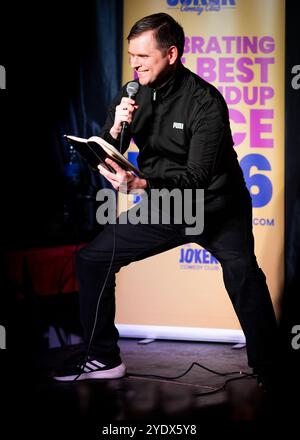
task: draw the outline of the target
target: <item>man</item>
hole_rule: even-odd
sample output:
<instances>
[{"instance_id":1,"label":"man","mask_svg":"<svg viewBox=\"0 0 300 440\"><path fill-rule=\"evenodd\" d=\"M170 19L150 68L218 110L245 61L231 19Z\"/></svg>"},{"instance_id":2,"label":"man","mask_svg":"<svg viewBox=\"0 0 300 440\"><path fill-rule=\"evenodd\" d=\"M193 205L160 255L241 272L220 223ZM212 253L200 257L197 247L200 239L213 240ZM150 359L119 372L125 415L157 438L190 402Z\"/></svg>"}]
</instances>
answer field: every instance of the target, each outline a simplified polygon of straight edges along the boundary
<instances>
[{"instance_id":1,"label":"man","mask_svg":"<svg viewBox=\"0 0 300 440\"><path fill-rule=\"evenodd\" d=\"M114 291L115 283L115 273L127 264L189 242L195 242L210 251L221 263L225 285L246 337L249 364L259 376L267 376L272 369L277 328L273 308L264 275L256 261L252 231L252 214L251 199L243 178L233 146L226 103L217 89L185 68L180 61L184 46L184 33L182 27L169 15L160 12L141 19L133 27L128 35L130 64L138 76L139 90L134 99L128 98L125 85L112 105L101 136L120 149L120 138L123 140L122 151L126 150L132 136L139 149L138 165L145 177L139 177L123 170L111 160L107 162L117 171L113 174L100 166L100 171L117 191L125 188L127 192L144 189L151 195L151 189L205 190L205 230L199 235L187 235L183 224L129 224L107 225L99 236L90 244L79 251L77 260L80 285L80 308L85 340L88 347L88 355L83 362L62 371L55 378L59 380L80 380L92 378L116 378L124 376L126 369L121 360L118 345L118 331L114 325L115 307ZM128 130L121 136L123 123L128 123ZM111 261L114 241L115 245L114 257Z\"/></svg>"}]
</instances>

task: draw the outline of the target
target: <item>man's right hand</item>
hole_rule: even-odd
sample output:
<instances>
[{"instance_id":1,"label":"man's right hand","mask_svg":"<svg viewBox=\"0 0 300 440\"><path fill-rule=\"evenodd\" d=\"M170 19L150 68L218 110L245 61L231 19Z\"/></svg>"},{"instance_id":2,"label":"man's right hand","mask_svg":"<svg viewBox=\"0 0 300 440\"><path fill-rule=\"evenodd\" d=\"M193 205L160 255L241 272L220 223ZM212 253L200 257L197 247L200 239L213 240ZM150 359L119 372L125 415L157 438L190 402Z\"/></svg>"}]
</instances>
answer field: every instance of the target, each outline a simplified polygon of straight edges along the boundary
<instances>
[{"instance_id":1,"label":"man's right hand","mask_svg":"<svg viewBox=\"0 0 300 440\"><path fill-rule=\"evenodd\" d=\"M133 99L127 97L123 97L119 105L117 107L116 105L115 118L114 123L110 131L111 136L115 139L117 139L120 134L122 130L122 123L126 121L129 125L132 121L133 113L138 107L138 106Z\"/></svg>"}]
</instances>

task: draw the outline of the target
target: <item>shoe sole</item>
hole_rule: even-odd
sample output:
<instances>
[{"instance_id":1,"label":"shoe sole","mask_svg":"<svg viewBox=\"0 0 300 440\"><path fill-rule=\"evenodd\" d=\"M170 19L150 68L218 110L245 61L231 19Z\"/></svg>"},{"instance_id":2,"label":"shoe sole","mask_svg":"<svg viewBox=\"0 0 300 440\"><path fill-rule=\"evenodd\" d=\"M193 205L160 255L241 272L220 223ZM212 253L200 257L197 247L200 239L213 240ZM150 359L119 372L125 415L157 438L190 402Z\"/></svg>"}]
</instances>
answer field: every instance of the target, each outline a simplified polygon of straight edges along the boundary
<instances>
[{"instance_id":1,"label":"shoe sole","mask_svg":"<svg viewBox=\"0 0 300 440\"><path fill-rule=\"evenodd\" d=\"M112 369L104 370L99 370L87 373L83 372L83 373L77 375L61 376L54 376L53 379L57 381L74 381L76 378L76 381L90 380L95 379L115 379L124 377L126 374L126 367L123 363Z\"/></svg>"}]
</instances>

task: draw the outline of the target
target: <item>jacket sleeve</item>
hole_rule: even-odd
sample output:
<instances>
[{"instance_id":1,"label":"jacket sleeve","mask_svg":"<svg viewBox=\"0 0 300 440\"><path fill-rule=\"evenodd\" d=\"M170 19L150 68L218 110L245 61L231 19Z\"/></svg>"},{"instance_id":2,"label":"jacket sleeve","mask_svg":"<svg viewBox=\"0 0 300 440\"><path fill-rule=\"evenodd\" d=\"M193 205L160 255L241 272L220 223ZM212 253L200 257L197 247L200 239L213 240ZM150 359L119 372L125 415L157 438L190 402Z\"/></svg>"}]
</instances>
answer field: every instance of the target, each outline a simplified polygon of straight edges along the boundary
<instances>
[{"instance_id":1,"label":"jacket sleeve","mask_svg":"<svg viewBox=\"0 0 300 440\"><path fill-rule=\"evenodd\" d=\"M230 130L229 125L228 112L225 102L224 105L218 97L211 97L195 114L194 119L191 123L193 127L186 165L182 171L179 171L177 175L169 177L156 177L146 176L150 189L155 188L159 189L164 188L170 189L177 188L197 188L206 189L209 185L214 174L215 163L222 147L223 139L226 131Z\"/></svg>"},{"instance_id":2,"label":"jacket sleeve","mask_svg":"<svg viewBox=\"0 0 300 440\"><path fill-rule=\"evenodd\" d=\"M108 111L107 117L105 123L102 128L100 133L100 137L101 137L116 148L119 152L121 147L120 143L121 139L120 135L116 140L110 135L110 130L114 123L116 106L120 103L121 100L124 95L124 88L119 92L119 93L114 99ZM128 149L130 142L130 130L128 129L124 131L123 143L121 152L124 153Z\"/></svg>"}]
</instances>

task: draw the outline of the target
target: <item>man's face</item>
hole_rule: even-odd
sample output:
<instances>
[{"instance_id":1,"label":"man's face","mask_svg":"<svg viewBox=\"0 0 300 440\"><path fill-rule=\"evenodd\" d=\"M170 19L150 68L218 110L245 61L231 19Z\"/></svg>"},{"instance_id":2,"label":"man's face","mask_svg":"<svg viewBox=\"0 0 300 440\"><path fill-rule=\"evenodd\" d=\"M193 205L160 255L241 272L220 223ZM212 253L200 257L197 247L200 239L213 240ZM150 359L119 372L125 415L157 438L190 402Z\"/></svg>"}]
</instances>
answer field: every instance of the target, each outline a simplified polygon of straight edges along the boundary
<instances>
[{"instance_id":1,"label":"man's face","mask_svg":"<svg viewBox=\"0 0 300 440\"><path fill-rule=\"evenodd\" d=\"M130 65L137 72L139 81L141 85L152 85L156 87L161 85L168 79L168 75L173 69L174 65L174 61L172 61L168 50L158 48L157 42L154 35L154 31L146 31L135 38L130 40L128 49Z\"/></svg>"}]
</instances>

